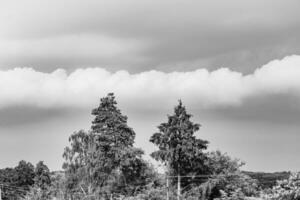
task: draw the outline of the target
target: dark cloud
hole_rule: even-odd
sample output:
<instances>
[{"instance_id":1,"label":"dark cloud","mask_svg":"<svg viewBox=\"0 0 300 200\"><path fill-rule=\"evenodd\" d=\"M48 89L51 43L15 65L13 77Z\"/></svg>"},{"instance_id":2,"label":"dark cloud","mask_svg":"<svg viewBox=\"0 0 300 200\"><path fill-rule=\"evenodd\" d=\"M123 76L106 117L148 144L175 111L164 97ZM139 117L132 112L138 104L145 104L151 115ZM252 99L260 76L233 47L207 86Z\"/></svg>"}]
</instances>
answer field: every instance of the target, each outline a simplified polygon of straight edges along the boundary
<instances>
[{"instance_id":1,"label":"dark cloud","mask_svg":"<svg viewBox=\"0 0 300 200\"><path fill-rule=\"evenodd\" d=\"M125 69L131 72L138 72L155 68L165 71L172 71L166 66L174 66L175 70L188 70L199 68L199 66L214 69L220 65L247 73L271 59L284 56L288 53L296 54L300 53L298 36L300 31L299 1L285 1L273 0L261 1L255 0L242 2L237 0L221 1L173 1L155 2L146 0L114 1L107 2L90 0L86 1L75 0L43 2L31 0L24 2L10 1L1 3L0 13L0 23L1 27L0 40L2 44L0 51L0 65L4 67L26 66L45 71L50 71L60 67L72 69L79 67L96 66L105 67L111 70ZM65 52L62 56L61 51Z\"/></svg>"},{"instance_id":2,"label":"dark cloud","mask_svg":"<svg viewBox=\"0 0 300 200\"><path fill-rule=\"evenodd\" d=\"M235 107L225 107L221 108L213 109L208 112L205 112L207 117L217 119L227 120L231 120L237 122L237 123L250 121L264 124L267 126L272 126L272 124L290 125L292 126L299 125L300 116L299 101L299 97L288 95L281 94L279 95L268 95L261 97L254 98L250 98L244 101L243 106Z\"/></svg>"},{"instance_id":3,"label":"dark cloud","mask_svg":"<svg viewBox=\"0 0 300 200\"><path fill-rule=\"evenodd\" d=\"M35 107L25 107L21 106L23 107L11 107L3 109L1 109L0 114L0 126L2 127L17 126L24 124L31 123L38 123L46 119L48 119L56 116L62 114L61 110L49 109L50 110L39 109Z\"/></svg>"},{"instance_id":4,"label":"dark cloud","mask_svg":"<svg viewBox=\"0 0 300 200\"><path fill-rule=\"evenodd\" d=\"M39 108L35 106L12 106L14 107L9 107L1 109L0 112L0 128L14 128L25 125L32 125L47 121L52 120L56 118L67 118L73 115L77 115L83 112L82 109L76 109L50 108L52 109Z\"/></svg>"}]
</instances>

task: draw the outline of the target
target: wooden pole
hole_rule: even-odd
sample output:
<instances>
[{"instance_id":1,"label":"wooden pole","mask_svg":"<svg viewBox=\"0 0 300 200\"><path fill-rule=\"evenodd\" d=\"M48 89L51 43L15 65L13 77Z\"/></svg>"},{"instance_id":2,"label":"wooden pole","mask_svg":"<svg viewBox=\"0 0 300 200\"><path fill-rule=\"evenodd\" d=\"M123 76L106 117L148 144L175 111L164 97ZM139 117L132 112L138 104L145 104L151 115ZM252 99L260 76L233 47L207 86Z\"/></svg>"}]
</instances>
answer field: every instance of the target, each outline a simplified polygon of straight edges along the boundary
<instances>
[{"instance_id":1,"label":"wooden pole","mask_svg":"<svg viewBox=\"0 0 300 200\"><path fill-rule=\"evenodd\" d=\"M1 185L0 188L0 200L2 200L2 194Z\"/></svg>"},{"instance_id":2,"label":"wooden pole","mask_svg":"<svg viewBox=\"0 0 300 200\"><path fill-rule=\"evenodd\" d=\"M181 178L179 174L178 175L178 179L177 192L177 200L180 200L181 198Z\"/></svg>"},{"instance_id":3,"label":"wooden pole","mask_svg":"<svg viewBox=\"0 0 300 200\"><path fill-rule=\"evenodd\" d=\"M167 177L166 181L167 187L167 200L169 200L169 177L167 175L166 179Z\"/></svg>"}]
</instances>

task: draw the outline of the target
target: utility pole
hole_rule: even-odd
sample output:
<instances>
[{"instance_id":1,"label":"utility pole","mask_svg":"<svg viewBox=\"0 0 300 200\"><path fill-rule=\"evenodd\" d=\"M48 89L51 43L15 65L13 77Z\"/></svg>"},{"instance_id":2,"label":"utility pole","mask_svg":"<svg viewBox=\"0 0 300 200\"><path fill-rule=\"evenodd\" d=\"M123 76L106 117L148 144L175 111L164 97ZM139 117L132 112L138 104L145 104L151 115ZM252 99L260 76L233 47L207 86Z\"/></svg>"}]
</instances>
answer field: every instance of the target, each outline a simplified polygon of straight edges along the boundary
<instances>
[{"instance_id":1,"label":"utility pole","mask_svg":"<svg viewBox=\"0 0 300 200\"><path fill-rule=\"evenodd\" d=\"M1 184L0 187L0 200L2 200L2 195Z\"/></svg>"},{"instance_id":2,"label":"utility pole","mask_svg":"<svg viewBox=\"0 0 300 200\"><path fill-rule=\"evenodd\" d=\"M166 178L168 179L166 179L167 189L167 200L169 200L169 179L168 174ZM1 199L0 198L0 200L1 200Z\"/></svg>"},{"instance_id":3,"label":"utility pole","mask_svg":"<svg viewBox=\"0 0 300 200\"><path fill-rule=\"evenodd\" d=\"M177 184L177 200L181 200L181 179L180 172L181 174L180 167L180 163L177 163L177 179L178 177Z\"/></svg>"},{"instance_id":4,"label":"utility pole","mask_svg":"<svg viewBox=\"0 0 300 200\"><path fill-rule=\"evenodd\" d=\"M177 191L177 200L180 200L181 198L181 179L180 174L178 174L178 178Z\"/></svg>"}]
</instances>

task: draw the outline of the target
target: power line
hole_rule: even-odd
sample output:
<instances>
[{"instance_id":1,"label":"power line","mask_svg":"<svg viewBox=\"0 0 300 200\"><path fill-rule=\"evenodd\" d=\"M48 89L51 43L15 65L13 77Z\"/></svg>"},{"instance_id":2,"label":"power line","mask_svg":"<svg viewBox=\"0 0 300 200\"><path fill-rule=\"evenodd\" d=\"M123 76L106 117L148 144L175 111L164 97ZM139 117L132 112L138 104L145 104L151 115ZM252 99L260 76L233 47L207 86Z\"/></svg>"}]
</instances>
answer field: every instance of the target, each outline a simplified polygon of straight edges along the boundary
<instances>
[{"instance_id":1,"label":"power line","mask_svg":"<svg viewBox=\"0 0 300 200\"><path fill-rule=\"evenodd\" d=\"M7 184L0 183L0 185L6 188L16 189L22 191L20 190L28 192L27 191L26 189L23 188L25 187L15 186Z\"/></svg>"},{"instance_id":2,"label":"power line","mask_svg":"<svg viewBox=\"0 0 300 200\"><path fill-rule=\"evenodd\" d=\"M182 178L186 177L187 178L212 178L222 177L239 176L239 174L218 174L214 175L183 175L181 176L182 175L166 176L168 178L178 178L179 176Z\"/></svg>"}]
</instances>

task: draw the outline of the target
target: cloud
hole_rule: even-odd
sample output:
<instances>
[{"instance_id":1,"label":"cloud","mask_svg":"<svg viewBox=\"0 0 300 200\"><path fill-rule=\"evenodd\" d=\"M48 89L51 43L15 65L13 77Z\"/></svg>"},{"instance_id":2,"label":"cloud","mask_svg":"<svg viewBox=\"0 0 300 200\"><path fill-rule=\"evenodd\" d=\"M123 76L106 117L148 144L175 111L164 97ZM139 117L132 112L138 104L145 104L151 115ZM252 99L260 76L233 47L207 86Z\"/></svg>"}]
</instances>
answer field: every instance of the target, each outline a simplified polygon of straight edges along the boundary
<instances>
[{"instance_id":1,"label":"cloud","mask_svg":"<svg viewBox=\"0 0 300 200\"><path fill-rule=\"evenodd\" d=\"M52 71L59 67L75 69L81 66L109 66L110 70L125 69L130 72L139 72L155 68L162 71L171 71L165 69L166 64L173 66L179 63L210 62L205 67L216 70L214 63L217 59L219 65L232 63L231 67L236 70L236 66L247 65L244 67L238 67L239 71L248 72L245 68L253 69L270 60L292 54L300 54L298 35L300 34L300 14L298 10L300 2L295 0L288 1L274 0L251 0L241 1L233 0L221 1L213 0L191 1L169 0L155 2L150 0L130 0L126 1L114 0L108 1L86 0L53 0L45 2L39 0L15 1L0 1L0 65L7 69L20 66L28 66L41 71ZM199 66L192 66L177 68L183 71L194 70ZM250 52L250 56L246 57L240 56L244 52Z\"/></svg>"},{"instance_id":2,"label":"cloud","mask_svg":"<svg viewBox=\"0 0 300 200\"><path fill-rule=\"evenodd\" d=\"M187 104L194 108L207 109L211 109L220 107L237 106L243 105L243 102L252 98L259 98L271 95L278 95L282 94L300 97L300 56L293 55L280 60L276 60L272 61L258 69L252 74L246 75L224 68L209 72L206 68L188 72L175 72L167 73L159 71L148 71L140 73L132 74L126 71L119 71L112 73L103 68L94 68L78 69L69 74L64 69L58 69L50 73L40 72L30 68L17 68L0 72L0 108L4 108L16 106L33 106L41 108L83 108L92 107L98 103L99 98L104 96L110 92L115 92L119 102L125 107L138 110L143 109L158 109L172 106L176 100L181 99Z\"/></svg>"},{"instance_id":3,"label":"cloud","mask_svg":"<svg viewBox=\"0 0 300 200\"><path fill-rule=\"evenodd\" d=\"M26 40L13 40L9 39L5 40L0 40L1 45L0 50L0 58L4 63L7 59L11 60L10 65L12 64L25 66L28 64L35 66L45 63L48 65L58 65L60 64L68 66L76 66L83 64L88 60L90 64L100 62L104 62L110 64L110 65L119 64L119 62L126 62L129 60L133 63L140 59L141 59L138 52L142 50L145 44L141 44L139 41L132 39L123 39L100 35L81 34L79 35L60 36L47 38L42 38ZM118 59L118 63L114 61Z\"/></svg>"}]
</instances>

